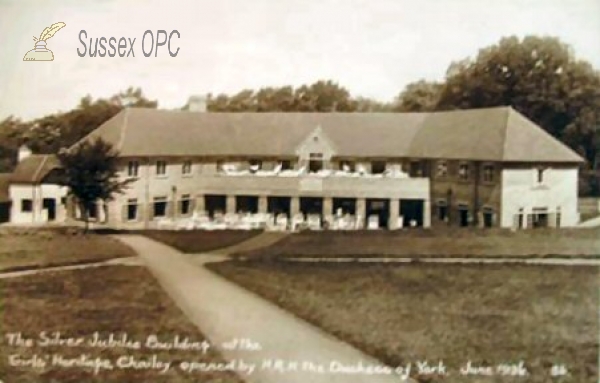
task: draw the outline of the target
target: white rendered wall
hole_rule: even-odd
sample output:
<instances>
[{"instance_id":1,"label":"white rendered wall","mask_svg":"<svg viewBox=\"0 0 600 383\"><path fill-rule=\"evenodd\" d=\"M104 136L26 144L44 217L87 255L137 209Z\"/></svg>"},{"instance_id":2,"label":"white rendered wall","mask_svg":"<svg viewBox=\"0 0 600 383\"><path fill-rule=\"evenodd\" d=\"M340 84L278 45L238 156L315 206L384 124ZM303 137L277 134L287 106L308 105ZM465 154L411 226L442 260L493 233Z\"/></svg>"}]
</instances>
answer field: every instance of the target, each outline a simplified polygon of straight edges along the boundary
<instances>
[{"instance_id":1,"label":"white rendered wall","mask_svg":"<svg viewBox=\"0 0 600 383\"><path fill-rule=\"evenodd\" d=\"M502 169L501 226L507 228L513 227L515 222L514 216L519 213L519 209L523 209L523 214L531 214L534 208L547 208L548 214L556 214L559 207L561 216L561 227L573 227L579 222L578 203L578 168L548 168L544 171L543 182L538 184L538 172L536 168L529 169Z\"/></svg>"},{"instance_id":2,"label":"white rendered wall","mask_svg":"<svg viewBox=\"0 0 600 383\"><path fill-rule=\"evenodd\" d=\"M61 199L67 195L67 188L56 185L46 184L41 185L9 185L9 194L12 202L10 222L20 224L36 224L48 222L48 217L46 209L43 209L43 198L49 198L55 199L56 209L56 217L55 222L64 222L66 215L65 207L61 204ZM28 199L32 200L32 212L21 212L22 199Z\"/></svg>"}]
</instances>

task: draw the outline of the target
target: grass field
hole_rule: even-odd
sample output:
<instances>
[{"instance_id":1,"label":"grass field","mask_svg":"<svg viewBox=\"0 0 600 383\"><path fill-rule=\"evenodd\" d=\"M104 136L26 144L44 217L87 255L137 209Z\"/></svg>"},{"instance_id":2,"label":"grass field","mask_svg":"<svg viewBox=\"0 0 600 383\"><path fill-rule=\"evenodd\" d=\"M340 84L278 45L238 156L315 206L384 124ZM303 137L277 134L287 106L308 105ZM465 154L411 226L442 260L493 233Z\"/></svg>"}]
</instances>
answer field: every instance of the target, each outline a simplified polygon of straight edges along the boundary
<instances>
[{"instance_id":1,"label":"grass field","mask_svg":"<svg viewBox=\"0 0 600 383\"><path fill-rule=\"evenodd\" d=\"M155 334L163 341L172 340L174 336L189 337L190 341L202 342L205 338L184 316L145 269L138 267L112 266L73 271L52 272L12 279L0 280L1 305L0 316L2 339L0 346L0 379L7 382L175 382L240 383L241 379L229 372L187 373L179 371L177 364L182 361L221 362L221 357L212 349L205 353L198 351L109 348L41 346L27 347L9 346L5 335L10 332L22 332L25 337L38 338L40 331L54 332L59 331L66 337L80 337L91 338L94 332L99 332L105 339L111 332L118 336L126 332L129 338L143 342L148 335ZM164 375L153 369L122 369L104 370L94 376L92 369L81 367L10 367L8 359L10 355L20 355L21 359L30 358L35 354L40 358L56 353L70 359L85 354L91 359L99 357L115 361L121 356L130 355L139 360L151 358L152 354L156 354L160 360L173 362L173 366Z\"/></svg>"},{"instance_id":2,"label":"grass field","mask_svg":"<svg viewBox=\"0 0 600 383\"><path fill-rule=\"evenodd\" d=\"M531 230L514 232L498 229L488 230L451 228L419 229L395 231L323 232L304 232L288 236L268 248L235 254L244 257L274 258L281 257L448 257L530 257L534 258L545 257L600 257L600 229Z\"/></svg>"},{"instance_id":3,"label":"grass field","mask_svg":"<svg viewBox=\"0 0 600 383\"><path fill-rule=\"evenodd\" d=\"M0 228L0 271L4 271L64 265L100 261L114 258L134 256L133 250L120 242L107 236L90 233L83 235L78 229L11 228Z\"/></svg>"},{"instance_id":4,"label":"grass field","mask_svg":"<svg viewBox=\"0 0 600 383\"><path fill-rule=\"evenodd\" d=\"M178 231L156 230L147 230L138 232L141 234L175 248L184 253L196 253L209 252L218 249L234 245L249 239L263 232L259 230L242 231L240 230L224 230L206 231L202 230Z\"/></svg>"},{"instance_id":5,"label":"grass field","mask_svg":"<svg viewBox=\"0 0 600 383\"><path fill-rule=\"evenodd\" d=\"M599 269L591 267L523 266L507 265L452 265L430 264L388 265L346 263L342 264L310 264L275 261L230 261L208 265L211 269L393 366L425 360L435 364L441 359L450 371L456 371L469 361L489 366L524 361L531 375L526 378L478 378L455 376L420 381L459 382L598 382L598 335ZM553 363L566 365L572 375L567 379L554 379L548 376Z\"/></svg>"}]
</instances>

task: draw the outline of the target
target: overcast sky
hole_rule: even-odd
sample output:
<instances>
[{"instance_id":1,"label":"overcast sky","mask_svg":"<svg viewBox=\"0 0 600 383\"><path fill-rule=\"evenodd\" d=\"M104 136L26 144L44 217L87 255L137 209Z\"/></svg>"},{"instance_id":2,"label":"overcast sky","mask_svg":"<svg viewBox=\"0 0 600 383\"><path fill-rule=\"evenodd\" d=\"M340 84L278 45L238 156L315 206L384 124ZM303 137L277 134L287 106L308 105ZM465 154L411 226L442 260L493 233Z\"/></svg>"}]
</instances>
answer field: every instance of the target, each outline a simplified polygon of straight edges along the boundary
<instances>
[{"instance_id":1,"label":"overcast sky","mask_svg":"<svg viewBox=\"0 0 600 383\"><path fill-rule=\"evenodd\" d=\"M231 93L247 88L306 84L321 79L333 79L353 94L390 102L410 82L422 79L441 80L451 61L475 55L478 49L495 43L503 36L532 34L557 36L573 47L577 56L600 68L600 0L264 0L171 0L167 1L107 0L98 1L72 0L0 0L0 120L11 114L27 120L74 107L82 96L90 93L94 98L109 96L130 86L140 86L150 99L158 99L160 107L173 108L183 106L191 94ZM76 50L84 51L78 35L85 29L89 38L137 38L134 47L135 57L79 57ZM181 37L172 41L172 49L181 48L176 58L170 57L164 46L156 58L142 55L142 36L147 29L179 30ZM22 62L23 56L34 47L33 36L39 36L44 28L60 20L67 25L46 42L55 55L54 62Z\"/></svg>"}]
</instances>

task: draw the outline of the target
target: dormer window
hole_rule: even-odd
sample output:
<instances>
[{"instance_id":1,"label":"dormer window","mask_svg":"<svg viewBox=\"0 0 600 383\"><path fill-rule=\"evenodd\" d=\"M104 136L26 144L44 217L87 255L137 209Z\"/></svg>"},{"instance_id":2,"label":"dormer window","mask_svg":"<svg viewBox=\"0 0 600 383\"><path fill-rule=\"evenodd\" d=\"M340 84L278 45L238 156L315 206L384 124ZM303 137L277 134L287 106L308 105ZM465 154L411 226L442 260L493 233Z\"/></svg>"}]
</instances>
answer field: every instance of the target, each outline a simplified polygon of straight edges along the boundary
<instances>
[{"instance_id":1,"label":"dormer window","mask_svg":"<svg viewBox=\"0 0 600 383\"><path fill-rule=\"evenodd\" d=\"M371 164L371 173L374 174L383 174L386 170L386 162L384 161L373 161Z\"/></svg>"},{"instance_id":2,"label":"dormer window","mask_svg":"<svg viewBox=\"0 0 600 383\"><path fill-rule=\"evenodd\" d=\"M288 170L293 170L292 161L288 160L283 160L280 162L281 166L281 170L283 171Z\"/></svg>"},{"instance_id":3,"label":"dormer window","mask_svg":"<svg viewBox=\"0 0 600 383\"><path fill-rule=\"evenodd\" d=\"M250 172L253 173L254 173L262 169L262 161L257 159L250 159L249 162Z\"/></svg>"}]
</instances>

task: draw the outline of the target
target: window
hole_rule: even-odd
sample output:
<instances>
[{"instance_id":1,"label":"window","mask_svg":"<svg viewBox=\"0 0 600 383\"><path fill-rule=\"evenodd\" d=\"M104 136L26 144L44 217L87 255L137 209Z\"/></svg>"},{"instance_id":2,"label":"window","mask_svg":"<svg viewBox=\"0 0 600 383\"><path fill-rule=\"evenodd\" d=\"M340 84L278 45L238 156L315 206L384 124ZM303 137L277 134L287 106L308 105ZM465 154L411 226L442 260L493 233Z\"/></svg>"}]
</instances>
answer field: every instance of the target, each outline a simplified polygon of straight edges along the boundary
<instances>
[{"instance_id":1,"label":"window","mask_svg":"<svg viewBox=\"0 0 600 383\"><path fill-rule=\"evenodd\" d=\"M494 165L488 164L483 166L483 181L487 183L491 183L494 182L494 174L495 170Z\"/></svg>"},{"instance_id":2,"label":"window","mask_svg":"<svg viewBox=\"0 0 600 383\"><path fill-rule=\"evenodd\" d=\"M355 170L356 166L354 162L350 161L340 161L339 166L339 170L346 172L355 172Z\"/></svg>"},{"instance_id":3,"label":"window","mask_svg":"<svg viewBox=\"0 0 600 383\"><path fill-rule=\"evenodd\" d=\"M97 219L98 217L98 205L95 203L93 203L88 206L88 218L93 219Z\"/></svg>"},{"instance_id":4,"label":"window","mask_svg":"<svg viewBox=\"0 0 600 383\"><path fill-rule=\"evenodd\" d=\"M517 216L517 228L521 229L524 228L524 208L519 208L519 210Z\"/></svg>"},{"instance_id":5,"label":"window","mask_svg":"<svg viewBox=\"0 0 600 383\"><path fill-rule=\"evenodd\" d=\"M314 173L316 173L322 170L323 170L324 166L323 159L323 154L321 153L310 153L309 160L309 172Z\"/></svg>"},{"instance_id":6,"label":"window","mask_svg":"<svg viewBox=\"0 0 600 383\"><path fill-rule=\"evenodd\" d=\"M165 197L156 197L154 198L153 209L153 216L156 217L164 217L166 216L167 206L167 198Z\"/></svg>"},{"instance_id":7,"label":"window","mask_svg":"<svg viewBox=\"0 0 600 383\"><path fill-rule=\"evenodd\" d=\"M459 166L459 179L465 181L469 179L470 167L468 163L460 163Z\"/></svg>"},{"instance_id":8,"label":"window","mask_svg":"<svg viewBox=\"0 0 600 383\"><path fill-rule=\"evenodd\" d=\"M190 175L192 172L192 165L191 161L185 161L182 166L182 174L185 175Z\"/></svg>"},{"instance_id":9,"label":"window","mask_svg":"<svg viewBox=\"0 0 600 383\"><path fill-rule=\"evenodd\" d=\"M139 162L137 161L129 161L128 164L127 173L129 177L137 177L139 173Z\"/></svg>"},{"instance_id":10,"label":"window","mask_svg":"<svg viewBox=\"0 0 600 383\"><path fill-rule=\"evenodd\" d=\"M126 212L127 220L129 221L133 221L137 220L138 210L137 199L128 199L127 203Z\"/></svg>"},{"instance_id":11,"label":"window","mask_svg":"<svg viewBox=\"0 0 600 383\"><path fill-rule=\"evenodd\" d=\"M187 195L182 195L180 200L179 203L179 211L181 215L185 215L190 214L191 210L191 199L189 194L185 194Z\"/></svg>"},{"instance_id":12,"label":"window","mask_svg":"<svg viewBox=\"0 0 600 383\"><path fill-rule=\"evenodd\" d=\"M448 165L446 161L441 160L437 162L437 171L436 173L437 177L442 178L446 177L448 174Z\"/></svg>"},{"instance_id":13,"label":"window","mask_svg":"<svg viewBox=\"0 0 600 383\"><path fill-rule=\"evenodd\" d=\"M382 174L385 172L386 168L386 162L384 161L372 161L371 166L371 173L374 174Z\"/></svg>"},{"instance_id":14,"label":"window","mask_svg":"<svg viewBox=\"0 0 600 383\"><path fill-rule=\"evenodd\" d=\"M289 160L284 160L280 162L281 164L281 170L291 170L293 169L292 164L293 163Z\"/></svg>"},{"instance_id":15,"label":"window","mask_svg":"<svg viewBox=\"0 0 600 383\"><path fill-rule=\"evenodd\" d=\"M544 175L545 169L543 168L538 168L537 171L537 183L540 184L544 182Z\"/></svg>"},{"instance_id":16,"label":"window","mask_svg":"<svg viewBox=\"0 0 600 383\"><path fill-rule=\"evenodd\" d=\"M423 166L421 162L419 161L411 161L409 167L409 173L411 177L422 177L424 173L423 170Z\"/></svg>"},{"instance_id":17,"label":"window","mask_svg":"<svg viewBox=\"0 0 600 383\"><path fill-rule=\"evenodd\" d=\"M21 212L32 212L33 208L32 200L30 199L22 199L21 202Z\"/></svg>"},{"instance_id":18,"label":"window","mask_svg":"<svg viewBox=\"0 0 600 383\"><path fill-rule=\"evenodd\" d=\"M448 219L448 209L446 201L442 200L439 200L437 204L437 214L438 220L446 222Z\"/></svg>"},{"instance_id":19,"label":"window","mask_svg":"<svg viewBox=\"0 0 600 383\"><path fill-rule=\"evenodd\" d=\"M542 228L549 227L549 215L547 207L533 207L532 212L529 218L531 225L528 227L538 228Z\"/></svg>"},{"instance_id":20,"label":"window","mask_svg":"<svg viewBox=\"0 0 600 383\"><path fill-rule=\"evenodd\" d=\"M167 168L166 161L157 161L156 164L156 175L162 176L166 175L167 171Z\"/></svg>"},{"instance_id":21,"label":"window","mask_svg":"<svg viewBox=\"0 0 600 383\"><path fill-rule=\"evenodd\" d=\"M254 173L262 169L262 161L257 159L251 159L250 161L249 159L250 172Z\"/></svg>"},{"instance_id":22,"label":"window","mask_svg":"<svg viewBox=\"0 0 600 383\"><path fill-rule=\"evenodd\" d=\"M493 226L494 220L494 212L492 208L486 207L483 210L483 227L486 228L490 228Z\"/></svg>"}]
</instances>

